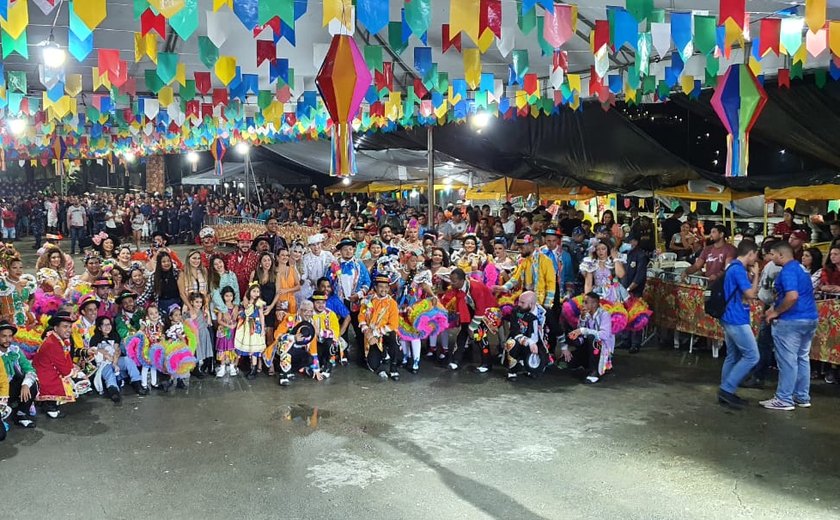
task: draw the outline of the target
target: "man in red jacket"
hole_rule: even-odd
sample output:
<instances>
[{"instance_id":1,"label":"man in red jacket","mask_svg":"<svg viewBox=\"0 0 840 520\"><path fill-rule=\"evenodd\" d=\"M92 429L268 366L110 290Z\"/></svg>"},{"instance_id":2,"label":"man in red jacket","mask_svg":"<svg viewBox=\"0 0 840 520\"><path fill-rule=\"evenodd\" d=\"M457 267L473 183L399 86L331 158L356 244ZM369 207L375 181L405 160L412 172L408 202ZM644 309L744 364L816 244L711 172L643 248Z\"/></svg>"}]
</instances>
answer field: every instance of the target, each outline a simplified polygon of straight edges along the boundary
<instances>
[{"instance_id":1,"label":"man in red jacket","mask_svg":"<svg viewBox=\"0 0 840 520\"><path fill-rule=\"evenodd\" d=\"M238 249L232 252L227 256L226 261L227 267L229 271L233 272L237 279L240 291L240 295L246 295L251 276L257 265L258 252L251 250L252 240L252 234L246 230L238 234Z\"/></svg>"},{"instance_id":2,"label":"man in red jacket","mask_svg":"<svg viewBox=\"0 0 840 520\"><path fill-rule=\"evenodd\" d=\"M59 410L58 404L75 401L71 378L79 372L79 368L73 364L70 353L71 349L70 342L73 320L69 312L65 311L59 311L48 321L48 331L43 343L34 356L33 363L40 387L37 400L46 402L47 416L53 419L64 417L64 413Z\"/></svg>"},{"instance_id":3,"label":"man in red jacket","mask_svg":"<svg viewBox=\"0 0 840 520\"><path fill-rule=\"evenodd\" d=\"M442 296L441 301L445 307L457 313L459 322L461 327L456 341L456 346L452 351L449 366L450 370L457 370L462 364L467 348L467 342L477 331L488 308L498 306L497 301L488 287L475 279L467 279L465 272L461 269L454 269L450 275L451 288ZM490 351L481 351L482 364L476 369L480 374L490 371L491 361Z\"/></svg>"}]
</instances>

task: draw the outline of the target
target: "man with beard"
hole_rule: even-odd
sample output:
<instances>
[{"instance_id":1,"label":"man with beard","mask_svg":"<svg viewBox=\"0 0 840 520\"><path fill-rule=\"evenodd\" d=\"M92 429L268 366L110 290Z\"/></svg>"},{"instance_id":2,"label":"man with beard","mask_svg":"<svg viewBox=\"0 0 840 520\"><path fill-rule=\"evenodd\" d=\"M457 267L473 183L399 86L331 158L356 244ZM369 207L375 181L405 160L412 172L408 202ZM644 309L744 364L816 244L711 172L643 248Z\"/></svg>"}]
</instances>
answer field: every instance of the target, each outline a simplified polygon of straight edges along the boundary
<instances>
[{"instance_id":1,"label":"man with beard","mask_svg":"<svg viewBox=\"0 0 840 520\"><path fill-rule=\"evenodd\" d=\"M352 240L346 237L336 245L341 258L331 263L326 273L334 293L344 304L350 310L351 322L354 331L356 344L359 354L359 362L364 364L364 348L363 337L359 323L359 314L361 302L365 297L371 285L371 278L365 264L354 256L356 243Z\"/></svg>"},{"instance_id":2,"label":"man with beard","mask_svg":"<svg viewBox=\"0 0 840 520\"><path fill-rule=\"evenodd\" d=\"M156 257L159 252L164 252L168 253L173 263L179 270L183 270L183 263L174 251L169 248L168 245L170 240L168 235L159 231L155 231L151 237L151 243L149 249L135 252L132 256L132 260L145 263L148 271L153 271L155 266Z\"/></svg>"},{"instance_id":3,"label":"man with beard","mask_svg":"<svg viewBox=\"0 0 840 520\"><path fill-rule=\"evenodd\" d=\"M18 346L12 344L13 337L17 332L17 327L3 319L0 323L0 363L5 367L5 371L9 381L9 396L8 404L12 409L11 421L24 428L34 428L35 424L28 412L38 392L37 379L35 370ZM0 424L0 435L5 435L5 429Z\"/></svg>"},{"instance_id":4,"label":"man with beard","mask_svg":"<svg viewBox=\"0 0 840 520\"><path fill-rule=\"evenodd\" d=\"M317 286L317 280L324 276L329 266L336 258L329 252L322 250L322 244L325 238L321 233L310 236L308 242L310 252L304 255L302 260L303 264L303 271L301 274L301 297L305 299L310 298Z\"/></svg>"},{"instance_id":5,"label":"man with beard","mask_svg":"<svg viewBox=\"0 0 840 520\"><path fill-rule=\"evenodd\" d=\"M493 286L493 291L497 294L501 292L512 292L516 290L536 292L538 303L546 308L551 308L554 304L557 287L557 272L552 261L546 254L536 250L536 240L531 234L523 234L516 240L520 253L520 260L513 272L509 281L502 286Z\"/></svg>"},{"instance_id":6,"label":"man with beard","mask_svg":"<svg viewBox=\"0 0 840 520\"><path fill-rule=\"evenodd\" d=\"M250 232L244 231L238 234L237 239L237 250L233 251L227 256L225 261L228 268L236 277L241 295L247 294L247 290L252 274L256 268L258 257L258 253L251 249L252 241L252 236Z\"/></svg>"},{"instance_id":7,"label":"man with beard","mask_svg":"<svg viewBox=\"0 0 840 520\"><path fill-rule=\"evenodd\" d=\"M284 237L279 234L279 222L277 218L272 216L267 219L266 224L266 232L259 236L258 238L267 240L269 245L269 252L270 252L276 255L280 250L287 250L288 246Z\"/></svg>"}]
</instances>

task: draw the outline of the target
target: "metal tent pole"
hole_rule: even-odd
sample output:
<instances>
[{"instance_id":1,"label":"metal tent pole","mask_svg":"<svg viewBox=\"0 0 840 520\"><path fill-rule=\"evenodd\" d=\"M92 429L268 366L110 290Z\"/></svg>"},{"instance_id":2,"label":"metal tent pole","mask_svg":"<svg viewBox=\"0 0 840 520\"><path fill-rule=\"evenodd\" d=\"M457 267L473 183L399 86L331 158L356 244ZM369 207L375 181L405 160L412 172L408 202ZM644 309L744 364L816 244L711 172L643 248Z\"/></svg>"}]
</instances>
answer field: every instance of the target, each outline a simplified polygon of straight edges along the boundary
<instances>
[{"instance_id":1,"label":"metal tent pole","mask_svg":"<svg viewBox=\"0 0 840 520\"><path fill-rule=\"evenodd\" d=\"M434 160L434 125L427 126L427 148L428 174L427 197L428 204L427 217L427 223L428 229L433 229L435 212L435 183Z\"/></svg>"}]
</instances>

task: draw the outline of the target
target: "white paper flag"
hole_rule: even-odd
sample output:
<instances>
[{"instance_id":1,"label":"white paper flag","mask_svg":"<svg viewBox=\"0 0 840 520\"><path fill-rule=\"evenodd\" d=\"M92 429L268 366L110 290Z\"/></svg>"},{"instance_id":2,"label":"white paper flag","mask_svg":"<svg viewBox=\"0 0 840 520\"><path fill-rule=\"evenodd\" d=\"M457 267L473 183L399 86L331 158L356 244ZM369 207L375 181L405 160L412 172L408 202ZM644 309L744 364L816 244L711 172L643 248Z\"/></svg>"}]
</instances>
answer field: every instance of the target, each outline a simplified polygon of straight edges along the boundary
<instances>
[{"instance_id":1,"label":"white paper flag","mask_svg":"<svg viewBox=\"0 0 840 520\"><path fill-rule=\"evenodd\" d=\"M515 45L515 37L517 30L517 3L513 1L502 2L501 38L496 38L496 46L502 56L506 58L513 49Z\"/></svg>"},{"instance_id":2,"label":"white paper flag","mask_svg":"<svg viewBox=\"0 0 840 520\"><path fill-rule=\"evenodd\" d=\"M669 23L664 23L656 22L651 24L652 45L660 57L663 58L667 55L671 47L671 28Z\"/></svg>"},{"instance_id":3,"label":"white paper flag","mask_svg":"<svg viewBox=\"0 0 840 520\"><path fill-rule=\"evenodd\" d=\"M231 21L228 16L229 11L220 10L215 12L211 11L206 11L207 23L207 36L216 47L219 48L224 44L227 38L227 27L231 26Z\"/></svg>"}]
</instances>

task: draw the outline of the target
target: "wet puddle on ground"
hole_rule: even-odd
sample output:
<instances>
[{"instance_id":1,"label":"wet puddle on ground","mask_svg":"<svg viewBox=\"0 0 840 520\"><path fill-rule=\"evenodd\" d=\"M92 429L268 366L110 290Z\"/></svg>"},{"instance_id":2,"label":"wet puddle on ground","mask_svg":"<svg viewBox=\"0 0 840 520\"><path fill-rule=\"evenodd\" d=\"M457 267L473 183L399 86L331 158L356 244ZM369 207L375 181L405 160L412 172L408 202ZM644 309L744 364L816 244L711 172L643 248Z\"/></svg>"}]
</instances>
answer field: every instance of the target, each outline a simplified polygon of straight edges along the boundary
<instances>
[{"instance_id":1,"label":"wet puddle on ground","mask_svg":"<svg viewBox=\"0 0 840 520\"><path fill-rule=\"evenodd\" d=\"M312 429L318 429L322 419L330 417L332 413L328 411L318 408L320 407L301 404L288 406L281 410L281 418L285 421L291 422L297 424L304 425Z\"/></svg>"}]
</instances>

